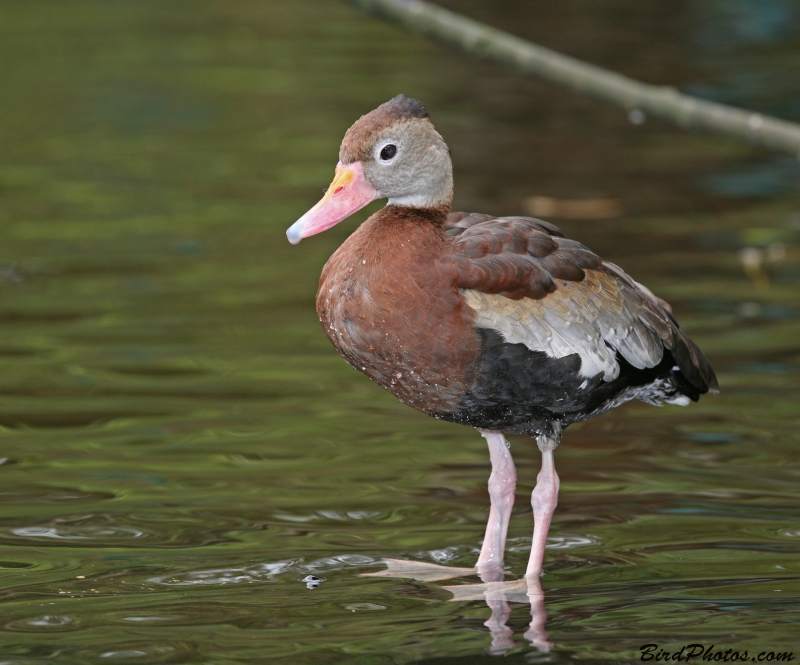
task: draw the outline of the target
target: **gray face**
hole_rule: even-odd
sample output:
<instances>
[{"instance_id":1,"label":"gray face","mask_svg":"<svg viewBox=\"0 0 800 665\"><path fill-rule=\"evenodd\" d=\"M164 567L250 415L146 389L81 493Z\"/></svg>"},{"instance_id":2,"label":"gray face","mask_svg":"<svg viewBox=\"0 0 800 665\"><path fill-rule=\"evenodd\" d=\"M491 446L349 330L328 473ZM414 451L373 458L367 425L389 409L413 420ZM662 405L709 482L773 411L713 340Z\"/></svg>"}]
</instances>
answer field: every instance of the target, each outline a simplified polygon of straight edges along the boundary
<instances>
[{"instance_id":1,"label":"gray face","mask_svg":"<svg viewBox=\"0 0 800 665\"><path fill-rule=\"evenodd\" d=\"M380 132L369 149L369 157L363 160L364 173L368 181L380 192L381 196L389 199L389 204L418 207L449 207L452 200L453 190L452 166L448 148L441 137L428 120L416 119L395 123Z\"/></svg>"}]
</instances>

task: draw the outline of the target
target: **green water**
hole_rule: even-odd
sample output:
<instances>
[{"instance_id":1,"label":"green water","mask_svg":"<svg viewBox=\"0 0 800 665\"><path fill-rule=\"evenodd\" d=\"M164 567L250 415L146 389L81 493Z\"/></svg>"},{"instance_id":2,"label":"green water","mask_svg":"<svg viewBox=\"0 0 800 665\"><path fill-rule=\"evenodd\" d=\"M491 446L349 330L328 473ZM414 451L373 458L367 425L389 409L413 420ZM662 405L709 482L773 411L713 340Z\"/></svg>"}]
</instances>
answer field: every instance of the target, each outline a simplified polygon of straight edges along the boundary
<instances>
[{"instance_id":1,"label":"green water","mask_svg":"<svg viewBox=\"0 0 800 665\"><path fill-rule=\"evenodd\" d=\"M518 215L527 196L620 198L626 213L614 221L563 221L563 228L667 299L717 370L723 393L686 408L632 404L568 431L555 459L563 483L543 577L552 653L540 654L523 640L531 609L511 603L515 645L502 662L630 661L647 642L670 649L694 642L728 648L800 652L800 176L798 161L652 122L633 126L624 114L429 44L330 1L0 0L0 660L4 663L338 663L485 662L490 645L485 602L452 602L441 584L359 576L387 557L473 566L488 511L488 454L477 432L414 413L347 366L328 344L315 317L314 293L321 266L357 222L290 247L284 229L317 200L331 178L342 133L358 116L399 92L422 98L453 151L458 209ZM800 6L796 2L562 3L475 0L448 5L550 46L651 82L676 84L705 96L800 120ZM527 499L540 465L535 445L517 436L511 443L520 477L507 564L517 576L524 571L531 525ZM761 252L762 266L746 275L738 252L747 247ZM306 589L307 574L324 579L318 589Z\"/></svg>"}]
</instances>

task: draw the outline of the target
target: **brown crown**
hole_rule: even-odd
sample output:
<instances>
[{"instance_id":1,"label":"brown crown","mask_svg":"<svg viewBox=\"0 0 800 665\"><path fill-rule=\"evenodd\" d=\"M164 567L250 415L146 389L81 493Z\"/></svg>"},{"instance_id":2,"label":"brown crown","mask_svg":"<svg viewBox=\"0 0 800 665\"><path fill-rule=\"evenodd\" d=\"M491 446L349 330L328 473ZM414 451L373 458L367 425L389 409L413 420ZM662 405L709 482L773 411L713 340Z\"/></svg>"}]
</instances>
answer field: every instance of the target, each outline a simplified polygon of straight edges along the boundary
<instances>
[{"instance_id":1,"label":"brown crown","mask_svg":"<svg viewBox=\"0 0 800 665\"><path fill-rule=\"evenodd\" d=\"M400 122L410 121L416 119L427 119L428 115L423 104L419 101L400 94L362 117L352 125L345 135L340 150L340 161L344 164L371 159L370 151L379 135L388 127Z\"/></svg>"}]
</instances>

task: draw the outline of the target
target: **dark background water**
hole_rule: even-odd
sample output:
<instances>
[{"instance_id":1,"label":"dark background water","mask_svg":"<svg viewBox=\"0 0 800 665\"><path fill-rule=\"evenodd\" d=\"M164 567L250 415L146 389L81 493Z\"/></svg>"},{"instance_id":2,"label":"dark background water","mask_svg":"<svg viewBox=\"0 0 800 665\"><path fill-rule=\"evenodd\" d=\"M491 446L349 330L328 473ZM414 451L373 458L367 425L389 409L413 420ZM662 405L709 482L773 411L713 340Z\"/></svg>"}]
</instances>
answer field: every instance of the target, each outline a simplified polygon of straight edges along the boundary
<instances>
[{"instance_id":1,"label":"dark background water","mask_svg":"<svg viewBox=\"0 0 800 665\"><path fill-rule=\"evenodd\" d=\"M625 269L674 305L676 315L717 368L723 393L686 408L633 404L568 431L555 459L563 484L543 577L553 653L541 656L522 639L530 608L512 603L516 645L508 662L631 660L648 641L671 649L689 643L800 653L800 434L800 162L716 137L681 132L657 121L634 126L624 113L438 47L331 1L0 0L0 654L3 662L343 663L482 662L490 643L484 602L453 602L439 584L359 576L389 557L472 566L488 510L488 454L478 433L412 412L342 362L320 330L312 302L321 265L357 224L354 220L291 248L283 230L318 199L331 177L341 135L356 118L400 91L423 100L452 150L456 173L456 209L519 215L529 196L618 199L624 211L616 220L557 220L566 232ZM444 5L569 54L650 82L800 121L800 5L796 0L610 1L447 0ZM531 441L512 437L520 478L507 565L523 573L531 527L528 499L540 462ZM300 580L311 573L325 580L313 591Z\"/></svg>"}]
</instances>

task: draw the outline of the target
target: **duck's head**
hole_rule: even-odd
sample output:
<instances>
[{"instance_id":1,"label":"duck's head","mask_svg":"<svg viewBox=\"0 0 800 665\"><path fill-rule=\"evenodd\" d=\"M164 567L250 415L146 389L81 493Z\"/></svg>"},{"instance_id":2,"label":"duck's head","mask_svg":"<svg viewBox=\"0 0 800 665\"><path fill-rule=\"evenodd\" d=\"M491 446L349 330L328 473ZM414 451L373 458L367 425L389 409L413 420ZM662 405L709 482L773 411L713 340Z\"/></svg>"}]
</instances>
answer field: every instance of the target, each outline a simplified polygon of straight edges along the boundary
<instances>
[{"instance_id":1,"label":"duck's head","mask_svg":"<svg viewBox=\"0 0 800 665\"><path fill-rule=\"evenodd\" d=\"M400 94L359 119L346 133L342 143L334 179L322 199L287 230L287 237L292 244L296 244L303 238L325 231L348 217L374 200L387 198L390 205L424 208L449 208L452 202L453 188L452 166L448 148L429 119L422 103Z\"/></svg>"}]
</instances>

